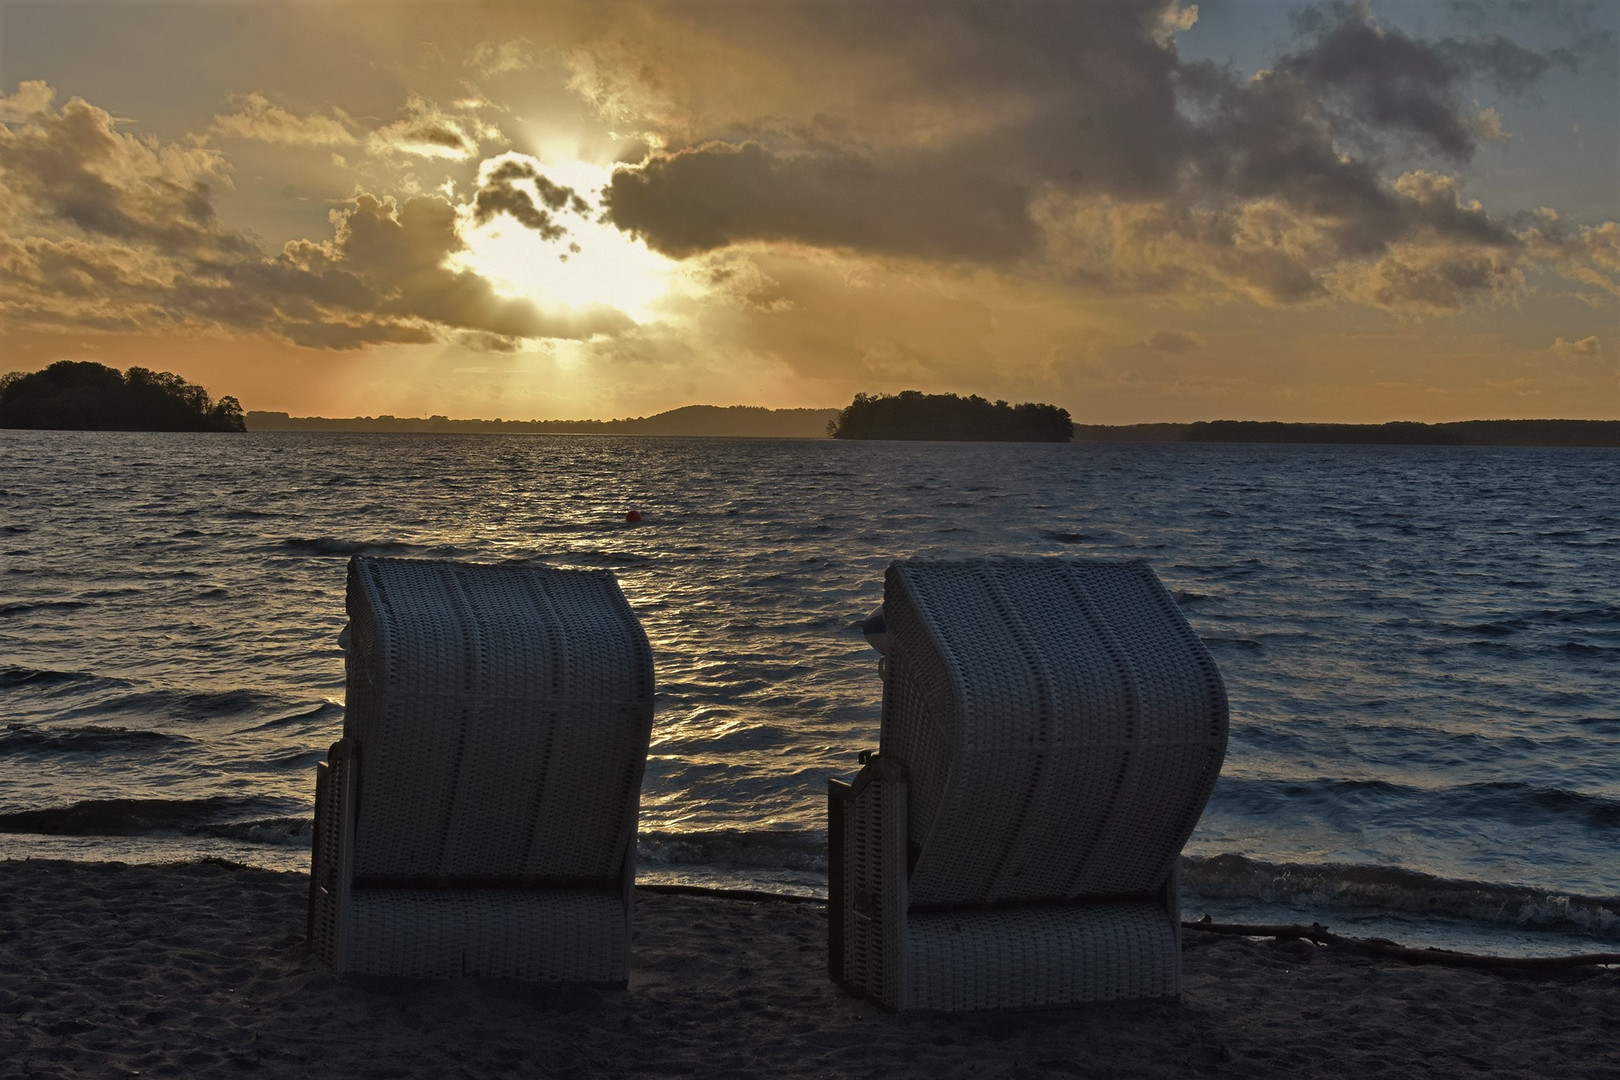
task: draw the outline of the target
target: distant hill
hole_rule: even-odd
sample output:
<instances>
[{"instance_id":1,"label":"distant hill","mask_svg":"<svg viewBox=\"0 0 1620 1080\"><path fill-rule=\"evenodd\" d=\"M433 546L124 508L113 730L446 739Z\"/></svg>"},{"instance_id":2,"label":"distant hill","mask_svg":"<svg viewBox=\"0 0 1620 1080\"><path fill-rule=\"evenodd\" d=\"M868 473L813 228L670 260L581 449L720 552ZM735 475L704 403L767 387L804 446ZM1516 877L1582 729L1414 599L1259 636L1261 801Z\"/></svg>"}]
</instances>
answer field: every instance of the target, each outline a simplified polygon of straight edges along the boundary
<instances>
[{"instance_id":1,"label":"distant hill","mask_svg":"<svg viewBox=\"0 0 1620 1080\"><path fill-rule=\"evenodd\" d=\"M1074 425L1075 442L1220 442L1620 447L1620 421L1538 420L1490 420L1435 424L1397 423L1370 425L1219 421L1186 424ZM773 409L745 406L726 407L695 405L649 416L605 421L533 420L454 420L441 416L406 418L390 416L341 418L293 417L284 412L252 411L246 413L246 426L251 431L460 432L806 438L826 438L829 423L840 418L841 409Z\"/></svg>"},{"instance_id":2,"label":"distant hill","mask_svg":"<svg viewBox=\"0 0 1620 1080\"><path fill-rule=\"evenodd\" d=\"M773 409L743 406L724 407L693 405L635 420L617 421L626 433L665 435L692 435L738 437L827 437L827 423L839 414L837 409Z\"/></svg>"},{"instance_id":3,"label":"distant hill","mask_svg":"<svg viewBox=\"0 0 1620 1080\"><path fill-rule=\"evenodd\" d=\"M246 414L247 429L254 431L286 430L374 432L472 432L495 433L647 435L735 437L825 438L828 423L838 415L838 409L770 409L761 407L693 405L645 417L610 420L510 420L452 419L439 415L423 418L406 418L389 415L345 418L294 417L284 412L251 411Z\"/></svg>"}]
</instances>

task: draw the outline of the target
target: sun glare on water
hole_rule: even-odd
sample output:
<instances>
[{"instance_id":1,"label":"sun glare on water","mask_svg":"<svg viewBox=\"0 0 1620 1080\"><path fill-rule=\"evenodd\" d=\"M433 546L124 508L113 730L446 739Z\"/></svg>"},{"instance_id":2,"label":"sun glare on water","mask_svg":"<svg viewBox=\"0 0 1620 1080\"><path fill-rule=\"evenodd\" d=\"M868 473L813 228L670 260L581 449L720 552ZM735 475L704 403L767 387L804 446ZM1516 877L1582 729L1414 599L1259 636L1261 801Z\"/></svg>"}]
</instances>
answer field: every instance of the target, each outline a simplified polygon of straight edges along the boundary
<instances>
[{"instance_id":1,"label":"sun glare on water","mask_svg":"<svg viewBox=\"0 0 1620 1080\"><path fill-rule=\"evenodd\" d=\"M585 215L569 209L549 213L555 224L567 230L567 234L551 240L507 214L498 214L482 224L466 223L461 231L466 248L451 259L454 265L485 277L498 292L534 301L543 307L582 310L599 304L615 308L639 324L656 318L656 303L674 288L677 264L601 220L599 194L611 176L611 168L577 161L534 165L545 178L578 194L590 208ZM545 208L533 187L520 180L513 185L529 192L536 207Z\"/></svg>"}]
</instances>

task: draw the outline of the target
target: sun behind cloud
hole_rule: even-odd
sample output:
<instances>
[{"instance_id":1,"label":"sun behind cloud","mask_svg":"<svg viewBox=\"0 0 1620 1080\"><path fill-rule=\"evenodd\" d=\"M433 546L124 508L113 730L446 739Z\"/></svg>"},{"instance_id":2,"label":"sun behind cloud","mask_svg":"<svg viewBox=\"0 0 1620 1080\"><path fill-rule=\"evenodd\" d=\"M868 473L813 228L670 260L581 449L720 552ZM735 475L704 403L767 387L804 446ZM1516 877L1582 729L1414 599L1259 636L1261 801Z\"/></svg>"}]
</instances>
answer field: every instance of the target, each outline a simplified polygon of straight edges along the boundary
<instances>
[{"instance_id":1,"label":"sun behind cloud","mask_svg":"<svg viewBox=\"0 0 1620 1080\"><path fill-rule=\"evenodd\" d=\"M450 259L455 268L477 273L503 294L529 300L546 310L558 307L575 311L598 306L612 307L640 324L657 318L657 303L675 290L680 265L603 220L597 195L611 178L611 168L580 161L543 163L526 155L510 153L486 160L479 169L479 193L466 209L461 234L466 247Z\"/></svg>"}]
</instances>

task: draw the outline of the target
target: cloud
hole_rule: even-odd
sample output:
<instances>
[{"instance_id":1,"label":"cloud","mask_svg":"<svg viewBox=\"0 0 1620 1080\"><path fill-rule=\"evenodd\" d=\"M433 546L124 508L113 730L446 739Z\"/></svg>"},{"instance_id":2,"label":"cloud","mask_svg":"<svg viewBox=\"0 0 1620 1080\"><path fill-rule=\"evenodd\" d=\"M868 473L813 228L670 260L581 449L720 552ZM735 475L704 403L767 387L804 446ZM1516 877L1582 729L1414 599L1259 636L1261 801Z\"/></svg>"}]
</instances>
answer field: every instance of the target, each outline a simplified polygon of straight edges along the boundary
<instances>
[{"instance_id":1,"label":"cloud","mask_svg":"<svg viewBox=\"0 0 1620 1080\"><path fill-rule=\"evenodd\" d=\"M1377 131L1403 132L1419 139L1447 156L1465 160L1475 148L1470 127L1456 105L1454 88L1463 69L1443 51L1376 24L1368 14L1356 10L1332 23L1321 22L1318 36L1307 49L1286 56L1275 66L1316 90L1332 94L1345 115Z\"/></svg>"},{"instance_id":2,"label":"cloud","mask_svg":"<svg viewBox=\"0 0 1620 1080\"><path fill-rule=\"evenodd\" d=\"M992 161L942 168L936 156L911 152L870 157L854 153L776 154L756 143L714 143L672 154L655 155L640 167L615 171L604 200L614 223L666 255L682 257L732 244L765 240L923 257L1003 260L1031 251L1037 235L1025 211L1026 189L998 176Z\"/></svg>"},{"instance_id":3,"label":"cloud","mask_svg":"<svg viewBox=\"0 0 1620 1080\"><path fill-rule=\"evenodd\" d=\"M519 155L503 155L482 164L480 172L479 188L474 198L473 219L475 224L485 224L497 215L505 213L547 240L555 240L567 235L569 230L558 222L555 215L566 211L581 217L589 215L592 207L572 188L555 183L545 176L534 161Z\"/></svg>"},{"instance_id":4,"label":"cloud","mask_svg":"<svg viewBox=\"0 0 1620 1080\"><path fill-rule=\"evenodd\" d=\"M1491 142L1507 142L1513 137L1505 130L1501 114L1493 107L1488 107L1481 110L1474 120L1472 126L1473 134L1482 141Z\"/></svg>"},{"instance_id":5,"label":"cloud","mask_svg":"<svg viewBox=\"0 0 1620 1080\"><path fill-rule=\"evenodd\" d=\"M0 190L14 213L29 212L50 217L92 236L167 249L183 249L206 257L225 258L245 251L244 242L219 228L212 201L212 187L229 183L225 160L210 148L163 145L118 132L118 122L108 113L75 96L59 110L35 111L20 123L13 121L0 127ZM48 89L23 92L35 102L52 100Z\"/></svg>"},{"instance_id":6,"label":"cloud","mask_svg":"<svg viewBox=\"0 0 1620 1080\"><path fill-rule=\"evenodd\" d=\"M0 123L12 123L24 121L49 111L55 97L55 91L45 81L21 81L18 91L11 95L0 95Z\"/></svg>"},{"instance_id":7,"label":"cloud","mask_svg":"<svg viewBox=\"0 0 1620 1080\"><path fill-rule=\"evenodd\" d=\"M1047 239L1047 259L1083 289L1105 294L1163 294L1215 300L1239 296L1273 308L1342 299L1410 316L1454 311L1477 300L1506 299L1525 290L1524 262L1532 256L1523 239L1486 216L1477 203L1464 201L1454 178L1416 171L1372 190L1377 210L1332 199L1257 198L1224 207L1084 198L1049 191L1033 210Z\"/></svg>"},{"instance_id":8,"label":"cloud","mask_svg":"<svg viewBox=\"0 0 1620 1080\"><path fill-rule=\"evenodd\" d=\"M645 132L657 150L615 172L604 200L613 223L662 253L686 259L735 245L782 244L1054 272L1103 291L1246 296L1276 306L1340 298L1414 315L1512 295L1524 287L1525 260L1538 257L1511 225L1464 196L1457 178L1424 168L1390 179L1386 156L1411 151L1466 162L1482 140L1505 139L1499 112L1467 97L1462 88L1485 85L1521 93L1561 62L1558 50L1535 52L1504 38L1424 40L1378 25L1360 6L1313 9L1300 21L1301 43L1271 68L1252 77L1178 57L1174 36L1196 13L1167 0L1128 3L1008 6L967 2L936 5L926 21L892 5L865 5L817 20L796 6L720 19L701 8L640 8L571 54L575 90L603 113Z\"/></svg>"},{"instance_id":9,"label":"cloud","mask_svg":"<svg viewBox=\"0 0 1620 1080\"><path fill-rule=\"evenodd\" d=\"M280 336L305 346L346 349L387 342L423 343L447 337L509 349L516 338L579 338L621 332L632 324L626 315L604 306L573 310L498 294L483 277L447 264L464 246L459 231L463 210L442 197L406 199L360 194L331 212L331 239L293 241L279 255L267 256L247 237L222 225L214 209L213 186L229 183L225 160L215 149L168 145L123 134L110 114L76 97L58 110L33 111L0 127L0 202L10 211L0 243L0 316L11 326L71 326L84 329L246 331ZM552 184L541 201L574 198ZM50 102L49 94L31 88L28 100Z\"/></svg>"},{"instance_id":10,"label":"cloud","mask_svg":"<svg viewBox=\"0 0 1620 1080\"><path fill-rule=\"evenodd\" d=\"M1346 264L1333 272L1333 293L1343 298L1405 314L1438 314L1455 311L1481 298L1508 299L1524 290L1526 282L1523 270L1509 252L1442 244L1396 244L1381 258L1373 262Z\"/></svg>"},{"instance_id":11,"label":"cloud","mask_svg":"<svg viewBox=\"0 0 1620 1080\"><path fill-rule=\"evenodd\" d=\"M469 51L466 63L486 76L499 75L534 68L538 62L534 45L528 38L520 37L500 42L480 42Z\"/></svg>"},{"instance_id":12,"label":"cloud","mask_svg":"<svg viewBox=\"0 0 1620 1080\"><path fill-rule=\"evenodd\" d=\"M688 255L725 244L769 239L929 257L1007 261L1036 250L1038 238L1025 210L1032 191L1050 179L1109 192L1162 193L1174 178L1173 134L1181 128L1171 79L1175 51L1158 38L1169 4L1137 3L1009 6L939 5L925 21L894 5L851 5L834 18L815 18L815 10L789 6L704 22L703 8L662 19L639 10L600 45L575 56L576 87L604 112L649 134L665 151L615 179L609 198L613 220L660 250Z\"/></svg>"},{"instance_id":13,"label":"cloud","mask_svg":"<svg viewBox=\"0 0 1620 1080\"><path fill-rule=\"evenodd\" d=\"M1620 296L1620 222L1608 221L1595 226L1569 227L1551 210L1543 208L1519 234L1529 254L1568 281L1599 290L1577 294L1592 307L1608 307Z\"/></svg>"},{"instance_id":14,"label":"cloud","mask_svg":"<svg viewBox=\"0 0 1620 1080\"><path fill-rule=\"evenodd\" d=\"M328 322L345 335L350 327L364 327L379 335L391 327L403 333L388 340L422 340L422 334L438 330L473 331L472 341L540 337L579 338L619 332L633 325L626 315L605 306L576 310L548 310L532 299L500 296L482 276L447 266L447 257L462 249L456 208L443 198L413 197L400 205L394 198L362 194L333 214L334 238L320 244L304 241L288 243L280 259L246 271L243 286L265 279L281 294L308 300L319 312L336 314Z\"/></svg>"},{"instance_id":15,"label":"cloud","mask_svg":"<svg viewBox=\"0 0 1620 1080\"><path fill-rule=\"evenodd\" d=\"M447 110L413 92L408 97L400 119L377 128L369 135L368 148L375 154L399 153L426 158L467 160L477 156L481 143L505 141L499 129L479 119L474 108L465 108L458 111Z\"/></svg>"},{"instance_id":16,"label":"cloud","mask_svg":"<svg viewBox=\"0 0 1620 1080\"><path fill-rule=\"evenodd\" d=\"M1599 361L1603 358L1604 352L1600 338L1596 334L1579 340L1569 341L1561 337L1555 339L1550 351L1562 361L1583 362Z\"/></svg>"},{"instance_id":17,"label":"cloud","mask_svg":"<svg viewBox=\"0 0 1620 1080\"><path fill-rule=\"evenodd\" d=\"M359 141L352 131L353 121L340 110L334 109L332 115L298 116L274 104L261 94L249 93L232 98L239 111L226 115L215 115L208 132L215 137L242 138L274 145L323 148L354 145Z\"/></svg>"},{"instance_id":18,"label":"cloud","mask_svg":"<svg viewBox=\"0 0 1620 1080\"><path fill-rule=\"evenodd\" d=\"M1207 341L1195 331L1159 331L1150 339L1149 346L1155 352L1180 353L1198 350L1207 347Z\"/></svg>"}]
</instances>

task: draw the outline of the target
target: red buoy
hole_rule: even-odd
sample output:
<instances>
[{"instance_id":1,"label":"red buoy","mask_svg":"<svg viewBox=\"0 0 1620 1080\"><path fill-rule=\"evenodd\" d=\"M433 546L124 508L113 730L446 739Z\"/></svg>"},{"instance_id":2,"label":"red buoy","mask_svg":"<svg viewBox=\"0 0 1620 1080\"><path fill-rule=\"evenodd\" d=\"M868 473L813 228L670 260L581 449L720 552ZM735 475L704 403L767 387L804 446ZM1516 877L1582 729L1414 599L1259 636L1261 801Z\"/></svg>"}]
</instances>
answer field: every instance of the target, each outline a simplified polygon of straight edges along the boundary
<instances>
[{"instance_id":1,"label":"red buoy","mask_svg":"<svg viewBox=\"0 0 1620 1080\"><path fill-rule=\"evenodd\" d=\"M631 510L626 515L625 519L627 523L638 523L642 521L642 516L640 512L635 510Z\"/></svg>"}]
</instances>

